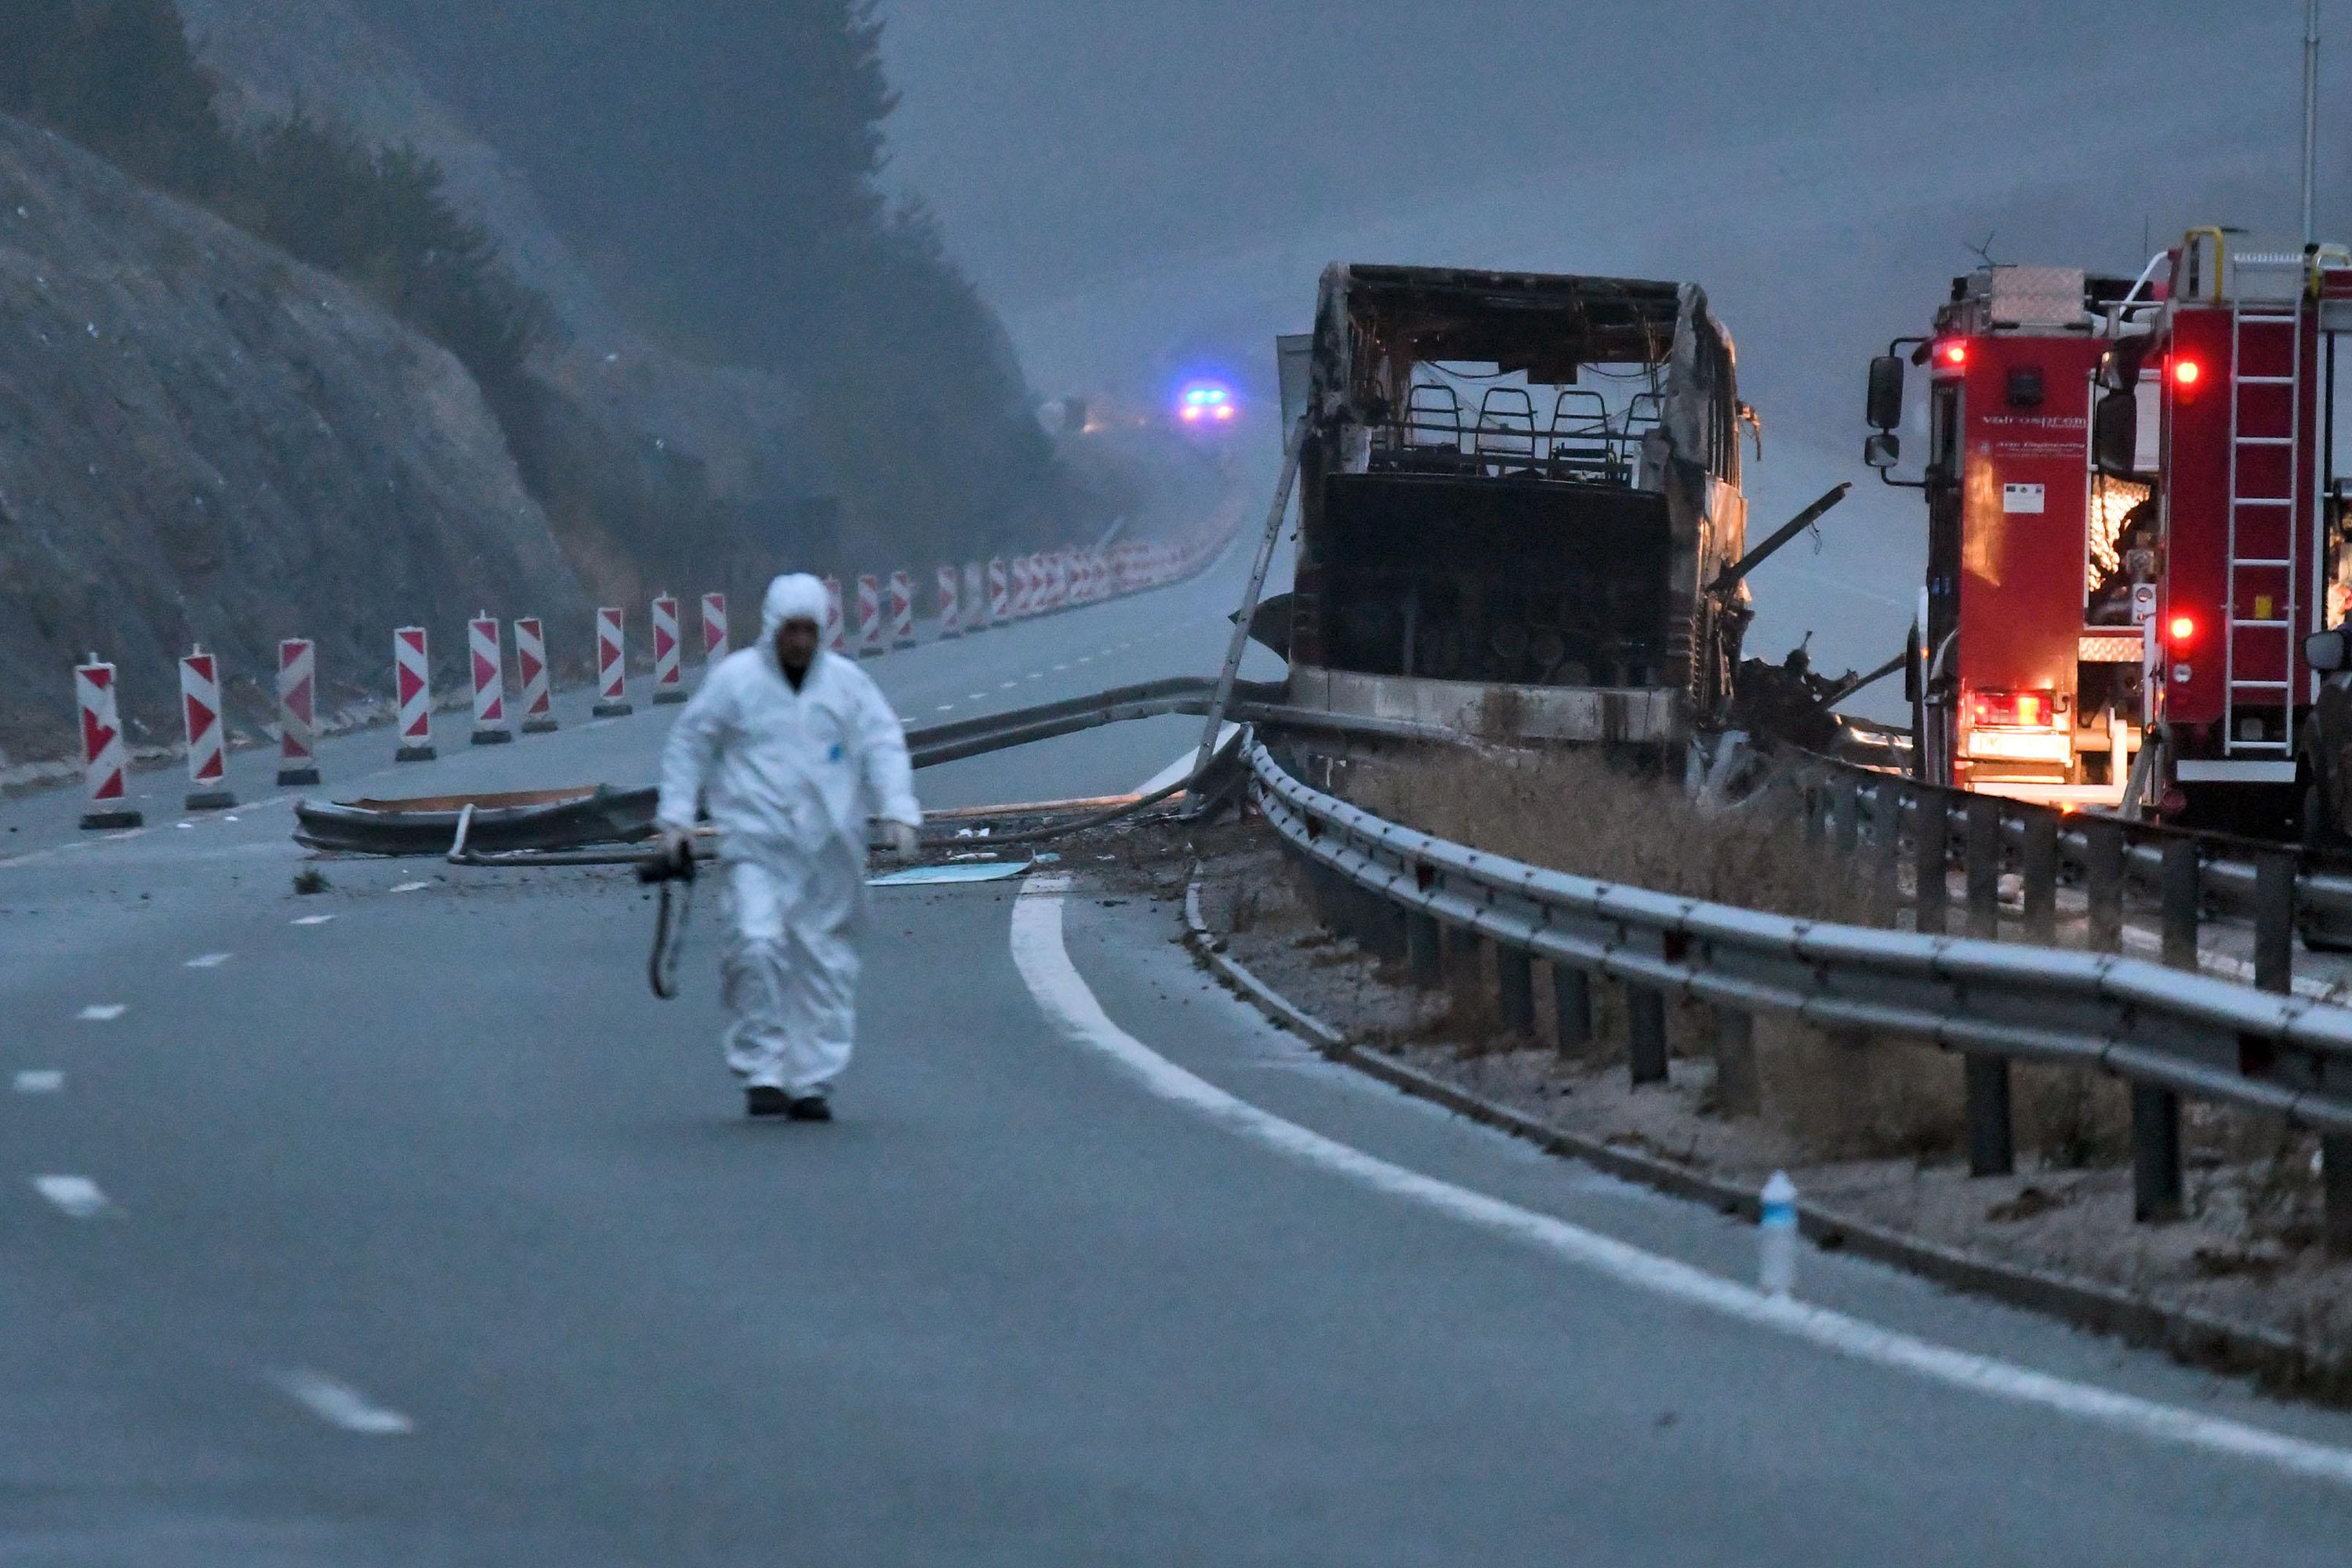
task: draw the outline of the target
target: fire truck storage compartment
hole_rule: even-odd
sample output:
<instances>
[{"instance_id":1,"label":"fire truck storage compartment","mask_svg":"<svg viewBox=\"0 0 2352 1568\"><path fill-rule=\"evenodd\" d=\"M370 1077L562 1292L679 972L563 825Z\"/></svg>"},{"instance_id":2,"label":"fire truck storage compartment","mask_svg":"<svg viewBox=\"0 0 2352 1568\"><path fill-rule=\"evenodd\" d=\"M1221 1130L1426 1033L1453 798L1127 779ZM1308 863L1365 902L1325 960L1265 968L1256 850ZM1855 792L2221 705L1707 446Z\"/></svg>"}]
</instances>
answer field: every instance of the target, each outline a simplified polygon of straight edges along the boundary
<instances>
[{"instance_id":1,"label":"fire truck storage compartment","mask_svg":"<svg viewBox=\"0 0 2352 1568\"><path fill-rule=\"evenodd\" d=\"M1377 473L1331 475L1325 491L1323 522L1329 557L1323 586L1330 667L1371 674L1547 686L1640 686L1656 683L1663 661L1670 543L1665 496L1620 486L1538 479L1462 479L1430 474Z\"/></svg>"}]
</instances>

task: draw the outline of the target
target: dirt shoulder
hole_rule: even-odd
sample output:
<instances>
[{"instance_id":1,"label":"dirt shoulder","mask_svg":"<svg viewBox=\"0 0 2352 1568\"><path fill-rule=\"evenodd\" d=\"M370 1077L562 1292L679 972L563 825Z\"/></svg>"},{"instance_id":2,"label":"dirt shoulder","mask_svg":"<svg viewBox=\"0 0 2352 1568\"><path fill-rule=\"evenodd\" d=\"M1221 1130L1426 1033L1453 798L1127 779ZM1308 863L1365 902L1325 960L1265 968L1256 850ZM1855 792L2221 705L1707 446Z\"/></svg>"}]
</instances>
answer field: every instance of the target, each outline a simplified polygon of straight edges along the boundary
<instances>
[{"instance_id":1,"label":"dirt shoulder","mask_svg":"<svg viewBox=\"0 0 2352 1568\"><path fill-rule=\"evenodd\" d=\"M1422 1074L1591 1144L1634 1152L1751 1194L1774 1169L1787 1169L1808 1201L1958 1259L1944 1277L1968 1274L1968 1261L2131 1299L2185 1322L2230 1325L2247 1343L2301 1347L2304 1363L2284 1376L2304 1393L2344 1398L2352 1385L2337 1370L2352 1360L2352 1261L2330 1258L2320 1247L2316 1141L2273 1120L2194 1105L2184 1115L2189 1214L2177 1223L2133 1223L2126 1093L2119 1081L2069 1068L2017 1068L2018 1172L2011 1177L1969 1178L1963 1155L1959 1058L1925 1045L1834 1037L1789 1021L1759 1016L1753 1028L1755 1089L1734 1108L1719 1091L1714 1014L1702 1004L1671 1004L1672 1082L1633 1090L1624 1069L1623 1000L1611 983L1594 983L1595 1040L1567 1055L1559 1050L1549 974L1538 964L1536 1036L1510 1036L1495 1013L1491 952L1454 964L1447 986L1430 992L1318 921L1304 881L1265 830L1244 827L1202 848L1202 915L1235 960L1302 1011Z\"/></svg>"}]
</instances>

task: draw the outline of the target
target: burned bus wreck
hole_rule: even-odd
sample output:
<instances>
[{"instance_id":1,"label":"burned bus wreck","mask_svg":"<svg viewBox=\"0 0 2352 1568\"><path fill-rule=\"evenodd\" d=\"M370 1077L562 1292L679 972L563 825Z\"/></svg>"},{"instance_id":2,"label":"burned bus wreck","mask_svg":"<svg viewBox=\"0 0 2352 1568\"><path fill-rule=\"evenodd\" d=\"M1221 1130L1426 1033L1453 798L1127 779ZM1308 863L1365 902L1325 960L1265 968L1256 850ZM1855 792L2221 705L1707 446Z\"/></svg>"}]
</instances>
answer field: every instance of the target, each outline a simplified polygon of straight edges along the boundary
<instances>
[{"instance_id":1,"label":"burned bus wreck","mask_svg":"<svg viewBox=\"0 0 2352 1568\"><path fill-rule=\"evenodd\" d=\"M1295 590L1288 602L1289 696L1294 705L1407 729L1667 750L1723 716L1748 614L1741 587L1720 581L1741 554L1744 534L1733 346L1696 285L1644 280L1334 264L1321 279L1307 386L1308 423L1300 456L1300 529Z\"/></svg>"}]
</instances>

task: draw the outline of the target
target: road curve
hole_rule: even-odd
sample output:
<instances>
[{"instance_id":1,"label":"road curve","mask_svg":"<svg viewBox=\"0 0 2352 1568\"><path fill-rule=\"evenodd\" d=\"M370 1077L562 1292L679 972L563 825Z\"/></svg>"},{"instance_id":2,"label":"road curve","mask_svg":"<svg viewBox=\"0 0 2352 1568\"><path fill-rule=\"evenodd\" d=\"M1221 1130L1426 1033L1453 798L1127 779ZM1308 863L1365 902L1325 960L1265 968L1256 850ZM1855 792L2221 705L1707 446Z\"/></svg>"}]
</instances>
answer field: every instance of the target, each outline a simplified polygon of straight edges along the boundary
<instances>
[{"instance_id":1,"label":"road curve","mask_svg":"<svg viewBox=\"0 0 2352 1568\"><path fill-rule=\"evenodd\" d=\"M878 893L860 1052L830 1128L746 1123L718 1056L709 928L696 933L682 999L658 1004L641 983L650 911L635 886L609 872L459 872L435 863L330 862L331 890L297 897L284 801L178 826L175 779L150 774L150 830L87 842L58 796L0 806L0 1564L288 1564L1916 1563L2342 1563L2352 1489L2252 1446L2243 1451L1931 1377L1658 1290L1350 1172L1380 1167L1735 1284L1752 1269L1752 1232L1523 1149L1324 1065L1213 986L1179 946L1171 907L1090 882ZM2352 1419L2262 1401L2243 1388L1850 1260L1808 1255L1804 1293L1841 1315L2058 1385L2352 1459ZM880 660L876 674L911 722L1214 667L1230 576ZM381 731L330 743L331 794L649 777L665 710L591 727L572 706L562 734L393 770ZM1080 737L925 774L930 804L1094 793L1139 784L1195 738L1181 719ZM1115 1036L1249 1111L1350 1153L1320 1163L1151 1086L1101 1042Z\"/></svg>"}]
</instances>

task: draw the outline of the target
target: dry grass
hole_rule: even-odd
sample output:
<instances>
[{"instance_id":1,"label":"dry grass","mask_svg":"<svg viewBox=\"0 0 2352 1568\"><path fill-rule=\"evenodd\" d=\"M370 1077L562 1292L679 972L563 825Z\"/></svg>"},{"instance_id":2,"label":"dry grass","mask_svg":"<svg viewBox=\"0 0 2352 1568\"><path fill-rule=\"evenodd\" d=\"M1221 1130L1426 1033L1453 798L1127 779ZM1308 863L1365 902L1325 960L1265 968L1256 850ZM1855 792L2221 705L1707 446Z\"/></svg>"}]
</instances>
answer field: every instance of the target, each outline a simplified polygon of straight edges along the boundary
<instances>
[{"instance_id":1,"label":"dry grass","mask_svg":"<svg viewBox=\"0 0 2352 1568\"><path fill-rule=\"evenodd\" d=\"M1769 793L1732 806L1703 805L1666 781L1637 775L1592 753L1553 750L1537 752L1482 746L1414 759L1408 766L1360 763L1349 769L1345 792L1359 805L1441 837L1571 874L1803 918L1863 922L1869 913L1859 868L1839 865L1833 850L1805 841L1794 800Z\"/></svg>"}]
</instances>

